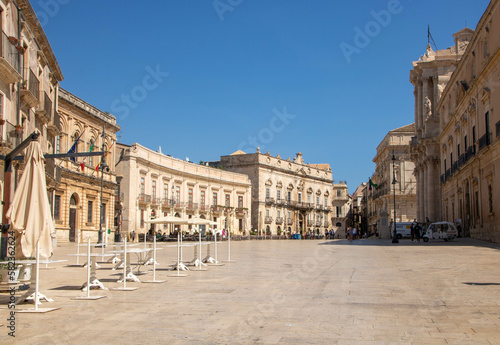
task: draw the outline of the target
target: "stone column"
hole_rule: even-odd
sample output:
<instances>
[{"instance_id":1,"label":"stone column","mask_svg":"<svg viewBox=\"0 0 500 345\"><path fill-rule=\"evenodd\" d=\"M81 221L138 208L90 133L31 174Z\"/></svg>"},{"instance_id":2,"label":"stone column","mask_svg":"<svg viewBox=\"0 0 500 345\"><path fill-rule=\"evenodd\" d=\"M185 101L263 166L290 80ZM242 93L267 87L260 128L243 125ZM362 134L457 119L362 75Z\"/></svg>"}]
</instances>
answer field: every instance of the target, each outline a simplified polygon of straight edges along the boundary
<instances>
[{"instance_id":1,"label":"stone column","mask_svg":"<svg viewBox=\"0 0 500 345\"><path fill-rule=\"evenodd\" d=\"M426 115L424 114L425 110L424 104L425 100L425 98L429 96L428 83L428 78L423 78L422 80L422 84L421 101L419 102L420 112L420 122L421 126L423 126L425 118Z\"/></svg>"},{"instance_id":2,"label":"stone column","mask_svg":"<svg viewBox=\"0 0 500 345\"><path fill-rule=\"evenodd\" d=\"M423 93L421 80L419 79L417 82L416 91L417 89L416 102L416 115L415 119L416 123L416 128L418 131L422 125L422 112L423 98L422 91Z\"/></svg>"},{"instance_id":3,"label":"stone column","mask_svg":"<svg viewBox=\"0 0 500 345\"><path fill-rule=\"evenodd\" d=\"M428 212L426 212L426 216L432 221L436 221L436 199L435 201L436 193L435 188L436 174L435 163L433 159L428 161L427 168L427 208Z\"/></svg>"},{"instance_id":4,"label":"stone column","mask_svg":"<svg viewBox=\"0 0 500 345\"><path fill-rule=\"evenodd\" d=\"M427 174L426 165L422 164L420 168L421 189L422 193L421 194L422 196L420 200L421 204L421 211L422 221L425 221L425 217L427 216L428 212L427 207L427 203L426 201L428 196L427 189Z\"/></svg>"}]
</instances>

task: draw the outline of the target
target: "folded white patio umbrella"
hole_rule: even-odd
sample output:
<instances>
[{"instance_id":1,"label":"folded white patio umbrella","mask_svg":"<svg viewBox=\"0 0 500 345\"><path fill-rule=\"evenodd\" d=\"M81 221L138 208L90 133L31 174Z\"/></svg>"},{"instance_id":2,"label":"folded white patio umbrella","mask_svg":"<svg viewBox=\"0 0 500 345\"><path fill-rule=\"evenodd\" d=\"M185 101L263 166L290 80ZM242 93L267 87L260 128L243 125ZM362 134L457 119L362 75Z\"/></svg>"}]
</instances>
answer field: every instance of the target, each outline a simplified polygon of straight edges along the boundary
<instances>
[{"instance_id":1,"label":"folded white patio umbrella","mask_svg":"<svg viewBox=\"0 0 500 345\"><path fill-rule=\"evenodd\" d=\"M34 141L26 148L25 161L25 168L16 190L10 207L6 215L11 222L13 229L19 233L21 237L20 242L23 257L31 257L35 256L38 241L39 243L39 254L44 257L49 258L53 254L51 238L51 234L55 229L51 213L47 192L43 152L39 142ZM20 252L15 255L19 256Z\"/></svg>"}]
</instances>

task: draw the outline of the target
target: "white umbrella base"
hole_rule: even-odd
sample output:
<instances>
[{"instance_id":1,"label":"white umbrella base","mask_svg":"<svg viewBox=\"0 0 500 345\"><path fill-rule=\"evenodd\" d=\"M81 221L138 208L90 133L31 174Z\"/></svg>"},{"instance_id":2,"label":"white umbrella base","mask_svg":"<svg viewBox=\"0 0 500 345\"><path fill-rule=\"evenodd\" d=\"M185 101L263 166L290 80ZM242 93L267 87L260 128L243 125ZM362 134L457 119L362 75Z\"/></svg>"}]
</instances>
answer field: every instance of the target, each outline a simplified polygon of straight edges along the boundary
<instances>
[{"instance_id":1,"label":"white umbrella base","mask_svg":"<svg viewBox=\"0 0 500 345\"><path fill-rule=\"evenodd\" d=\"M167 281L165 280L151 280L147 281L143 281L142 283L163 283Z\"/></svg>"},{"instance_id":2,"label":"white umbrella base","mask_svg":"<svg viewBox=\"0 0 500 345\"><path fill-rule=\"evenodd\" d=\"M86 296L70 298L73 300L95 300L103 298L104 298L108 297L103 295L101 296Z\"/></svg>"},{"instance_id":3,"label":"white umbrella base","mask_svg":"<svg viewBox=\"0 0 500 345\"><path fill-rule=\"evenodd\" d=\"M182 263L179 263L177 266L177 264L173 266L172 265L172 270L176 270L178 269L184 271L190 270L187 266Z\"/></svg>"},{"instance_id":4,"label":"white umbrella base","mask_svg":"<svg viewBox=\"0 0 500 345\"><path fill-rule=\"evenodd\" d=\"M33 309L16 310L16 313L44 313L60 309L61 308L31 308Z\"/></svg>"},{"instance_id":5,"label":"white umbrella base","mask_svg":"<svg viewBox=\"0 0 500 345\"><path fill-rule=\"evenodd\" d=\"M48 302L53 302L54 300L47 297L43 294L39 292L38 295L38 297L39 303L37 304L41 304L41 300L44 300ZM35 292L28 297L27 296L26 301L28 301L33 302L35 298Z\"/></svg>"},{"instance_id":6,"label":"white umbrella base","mask_svg":"<svg viewBox=\"0 0 500 345\"><path fill-rule=\"evenodd\" d=\"M138 289L138 287L121 287L119 288L113 288L110 290L117 291L133 291Z\"/></svg>"},{"instance_id":7,"label":"white umbrella base","mask_svg":"<svg viewBox=\"0 0 500 345\"><path fill-rule=\"evenodd\" d=\"M90 282L90 289L97 288L95 289L108 290L98 279L95 279ZM87 291L87 282L85 282L82 286L82 291Z\"/></svg>"},{"instance_id":8,"label":"white umbrella base","mask_svg":"<svg viewBox=\"0 0 500 345\"><path fill-rule=\"evenodd\" d=\"M137 277L136 275L131 272L130 272L126 275L125 279L128 281L132 281L140 283L141 282ZM124 279L123 275L122 278L117 281L117 283L122 283Z\"/></svg>"}]
</instances>

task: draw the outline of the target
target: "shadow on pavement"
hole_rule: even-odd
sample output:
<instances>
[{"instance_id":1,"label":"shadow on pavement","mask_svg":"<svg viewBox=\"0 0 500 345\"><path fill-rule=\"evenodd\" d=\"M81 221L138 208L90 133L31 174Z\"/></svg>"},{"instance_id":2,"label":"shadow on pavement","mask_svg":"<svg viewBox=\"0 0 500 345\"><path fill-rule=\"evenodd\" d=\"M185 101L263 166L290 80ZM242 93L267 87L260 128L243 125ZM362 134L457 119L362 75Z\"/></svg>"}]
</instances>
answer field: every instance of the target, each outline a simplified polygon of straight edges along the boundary
<instances>
[{"instance_id":1,"label":"shadow on pavement","mask_svg":"<svg viewBox=\"0 0 500 345\"><path fill-rule=\"evenodd\" d=\"M420 242L415 241L413 242L409 239L400 239L398 243L392 243L392 239L381 239L371 238L369 239L360 239L350 242L346 239L334 240L326 240L318 245L329 245L366 246L430 246L434 247L439 246L465 246L469 247L471 246L495 249L500 251L500 244L493 243L469 238L458 238L447 242L443 240L431 240L425 243L422 239Z\"/></svg>"}]
</instances>

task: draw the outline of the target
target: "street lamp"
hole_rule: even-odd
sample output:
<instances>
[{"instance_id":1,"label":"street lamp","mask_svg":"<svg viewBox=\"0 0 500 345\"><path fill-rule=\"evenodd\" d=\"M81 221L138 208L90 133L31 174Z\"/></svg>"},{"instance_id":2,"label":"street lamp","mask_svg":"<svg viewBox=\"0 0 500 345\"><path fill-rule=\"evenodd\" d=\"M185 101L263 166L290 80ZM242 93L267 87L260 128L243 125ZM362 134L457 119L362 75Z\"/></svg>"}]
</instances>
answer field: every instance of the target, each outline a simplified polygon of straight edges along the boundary
<instances>
[{"instance_id":1,"label":"street lamp","mask_svg":"<svg viewBox=\"0 0 500 345\"><path fill-rule=\"evenodd\" d=\"M108 166L104 161L104 157L103 160L99 167L101 171L101 185L100 206L100 217L99 226L98 239L98 243L102 243L103 239L103 234L102 229L104 213L103 194L103 179L104 171L109 172L109 168Z\"/></svg>"},{"instance_id":2,"label":"street lamp","mask_svg":"<svg viewBox=\"0 0 500 345\"><path fill-rule=\"evenodd\" d=\"M397 236L397 232L396 223L397 223L396 218L396 186L397 180L396 182L395 167L395 161L396 159L393 150L393 155L392 159L393 165L393 182L392 180L393 188L393 192L394 198L393 196L394 202L394 222L393 220L394 229L392 243L399 243Z\"/></svg>"},{"instance_id":3,"label":"street lamp","mask_svg":"<svg viewBox=\"0 0 500 345\"><path fill-rule=\"evenodd\" d=\"M175 190L175 186L173 182L172 184L171 199L172 211L172 215L174 218L175 214L174 208L175 198L174 194ZM174 229L174 224L171 224L171 229L170 234L172 234Z\"/></svg>"}]
</instances>

